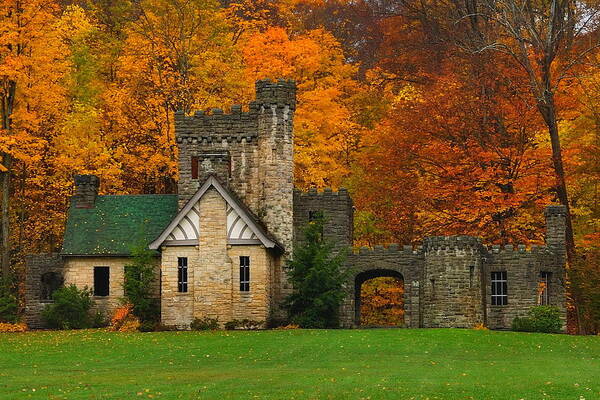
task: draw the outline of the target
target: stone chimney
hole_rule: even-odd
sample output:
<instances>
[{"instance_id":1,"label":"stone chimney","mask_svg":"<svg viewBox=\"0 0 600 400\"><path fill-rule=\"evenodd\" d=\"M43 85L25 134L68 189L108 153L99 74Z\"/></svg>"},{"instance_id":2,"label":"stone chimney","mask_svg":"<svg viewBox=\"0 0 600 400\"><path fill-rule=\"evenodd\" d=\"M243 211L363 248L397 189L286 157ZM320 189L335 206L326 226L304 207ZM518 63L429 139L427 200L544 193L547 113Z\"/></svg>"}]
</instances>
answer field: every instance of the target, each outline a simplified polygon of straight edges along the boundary
<instances>
[{"instance_id":1,"label":"stone chimney","mask_svg":"<svg viewBox=\"0 0 600 400\"><path fill-rule=\"evenodd\" d=\"M92 175L74 175L75 187L75 194L74 196L76 208L94 208L95 202L97 196L100 183L99 177Z\"/></svg>"}]
</instances>

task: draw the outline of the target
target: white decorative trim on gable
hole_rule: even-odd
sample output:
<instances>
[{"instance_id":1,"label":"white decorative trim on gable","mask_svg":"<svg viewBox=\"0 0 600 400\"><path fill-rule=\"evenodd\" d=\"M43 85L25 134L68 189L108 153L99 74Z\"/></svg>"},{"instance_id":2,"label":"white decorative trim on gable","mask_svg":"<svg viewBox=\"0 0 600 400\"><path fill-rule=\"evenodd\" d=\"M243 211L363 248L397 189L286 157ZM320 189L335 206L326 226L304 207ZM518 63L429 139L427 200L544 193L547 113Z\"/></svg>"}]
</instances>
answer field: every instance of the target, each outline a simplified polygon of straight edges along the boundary
<instances>
[{"instance_id":1,"label":"white decorative trim on gable","mask_svg":"<svg viewBox=\"0 0 600 400\"><path fill-rule=\"evenodd\" d=\"M211 176L205 182L156 240L149 244L149 249L157 250L161 245L176 246L182 246L197 245L202 228L198 206L199 201L209 188L214 188L225 199L227 206L227 223L228 243L233 245L240 244L263 244L266 248L282 247L272 239L255 221L253 217L243 208L229 191L220 184L218 180Z\"/></svg>"}]
</instances>

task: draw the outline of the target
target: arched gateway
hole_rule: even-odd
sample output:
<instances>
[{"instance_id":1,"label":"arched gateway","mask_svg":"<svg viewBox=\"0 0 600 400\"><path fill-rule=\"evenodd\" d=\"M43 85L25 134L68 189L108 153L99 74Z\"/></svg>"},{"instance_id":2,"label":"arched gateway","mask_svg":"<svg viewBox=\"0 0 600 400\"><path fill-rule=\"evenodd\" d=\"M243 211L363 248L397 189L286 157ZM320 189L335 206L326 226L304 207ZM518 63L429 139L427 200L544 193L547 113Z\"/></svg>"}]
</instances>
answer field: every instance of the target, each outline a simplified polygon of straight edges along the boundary
<instances>
[{"instance_id":1,"label":"arched gateway","mask_svg":"<svg viewBox=\"0 0 600 400\"><path fill-rule=\"evenodd\" d=\"M373 269L359 273L355 278L354 288L355 298L355 325L365 325L364 320L362 299L363 297L363 285L369 281L379 278L394 278L401 287L404 288L404 279L401 273L397 271L384 269ZM403 298L399 306L404 312L404 300ZM404 297L404 290L402 290L402 297Z\"/></svg>"}]
</instances>

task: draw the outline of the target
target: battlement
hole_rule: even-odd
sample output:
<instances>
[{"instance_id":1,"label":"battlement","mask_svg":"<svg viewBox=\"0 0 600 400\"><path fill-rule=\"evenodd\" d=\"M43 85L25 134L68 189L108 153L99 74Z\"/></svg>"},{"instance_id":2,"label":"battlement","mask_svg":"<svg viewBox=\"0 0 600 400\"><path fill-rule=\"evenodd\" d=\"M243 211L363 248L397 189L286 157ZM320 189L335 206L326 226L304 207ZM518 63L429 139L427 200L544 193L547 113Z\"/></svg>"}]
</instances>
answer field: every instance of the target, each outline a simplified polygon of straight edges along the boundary
<instances>
[{"instance_id":1,"label":"battlement","mask_svg":"<svg viewBox=\"0 0 600 400\"><path fill-rule=\"evenodd\" d=\"M528 249L526 244L520 244L516 246L508 244L504 245L497 245L485 246L485 248L488 252L492 254L513 253L529 253L527 252L536 253L541 253L549 251L548 246L532 245Z\"/></svg>"},{"instance_id":2,"label":"battlement","mask_svg":"<svg viewBox=\"0 0 600 400\"><path fill-rule=\"evenodd\" d=\"M482 250L483 246L481 238L470 236L462 235L460 236L438 236L426 237L424 240L424 247L426 251L432 251L448 249L471 250Z\"/></svg>"},{"instance_id":3,"label":"battlement","mask_svg":"<svg viewBox=\"0 0 600 400\"><path fill-rule=\"evenodd\" d=\"M188 116L181 112L175 113L175 127L176 139L178 143L209 143L226 141L230 143L236 142L240 143L243 141L250 142L255 141L258 135L258 127L256 107L251 108L249 112L243 112L241 105L235 105L231 107L230 113L225 114L222 109L216 108L207 113L203 111L197 111L193 116Z\"/></svg>"},{"instance_id":4,"label":"battlement","mask_svg":"<svg viewBox=\"0 0 600 400\"><path fill-rule=\"evenodd\" d=\"M289 106L291 110L295 110L296 104L296 85L295 81L281 79L277 81L266 80L258 80L255 85L256 93L256 103L263 105L267 105Z\"/></svg>"},{"instance_id":5,"label":"battlement","mask_svg":"<svg viewBox=\"0 0 600 400\"><path fill-rule=\"evenodd\" d=\"M402 246L396 243L392 243L394 244L390 244L386 247L382 245L377 245L372 248L363 246L364 247L356 247L352 249L354 254L364 255L379 254L417 255L422 253L422 246L413 247L412 245L406 245Z\"/></svg>"},{"instance_id":6,"label":"battlement","mask_svg":"<svg viewBox=\"0 0 600 400\"><path fill-rule=\"evenodd\" d=\"M322 191L319 191L315 188L311 188L307 191L303 191L299 189L294 189L294 195L302 197L327 197L331 196L346 197L350 197L348 190L344 188L340 188L338 191L334 191L330 188L326 188Z\"/></svg>"}]
</instances>

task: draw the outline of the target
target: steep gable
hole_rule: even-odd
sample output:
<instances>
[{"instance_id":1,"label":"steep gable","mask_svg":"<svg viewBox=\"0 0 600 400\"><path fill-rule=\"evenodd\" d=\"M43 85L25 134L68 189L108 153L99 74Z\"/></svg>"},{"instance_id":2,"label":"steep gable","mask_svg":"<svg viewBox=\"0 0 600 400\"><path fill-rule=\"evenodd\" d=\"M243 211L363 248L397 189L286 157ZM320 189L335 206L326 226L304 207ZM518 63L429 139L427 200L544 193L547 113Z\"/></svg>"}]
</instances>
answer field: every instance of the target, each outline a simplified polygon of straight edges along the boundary
<instances>
[{"instance_id":1,"label":"steep gable","mask_svg":"<svg viewBox=\"0 0 600 400\"><path fill-rule=\"evenodd\" d=\"M202 223L199 216L198 202L209 189L213 188L223 197L227 205L227 231L229 244L261 244L268 248L275 248L282 250L283 248L239 199L229 190L220 183L214 176L210 176L195 194L156 239L149 245L150 249L157 249L164 245L193 245L198 243L199 236L202 231Z\"/></svg>"}]
</instances>

